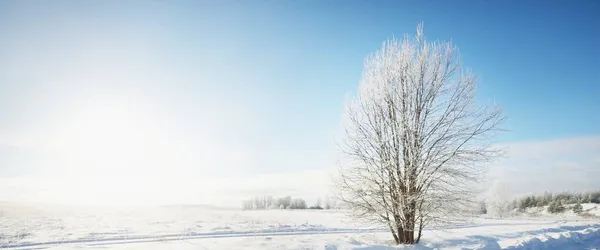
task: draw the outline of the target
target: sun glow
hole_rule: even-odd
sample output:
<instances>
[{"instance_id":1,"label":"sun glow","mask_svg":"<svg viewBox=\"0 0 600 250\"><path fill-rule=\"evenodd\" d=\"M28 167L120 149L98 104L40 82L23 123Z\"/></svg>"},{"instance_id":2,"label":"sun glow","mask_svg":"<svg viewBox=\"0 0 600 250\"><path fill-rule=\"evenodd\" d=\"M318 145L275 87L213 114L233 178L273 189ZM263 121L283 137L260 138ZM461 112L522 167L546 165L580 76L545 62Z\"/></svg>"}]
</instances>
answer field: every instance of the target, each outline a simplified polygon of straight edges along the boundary
<instances>
[{"instance_id":1,"label":"sun glow","mask_svg":"<svg viewBox=\"0 0 600 250\"><path fill-rule=\"evenodd\" d=\"M164 186L173 186L163 177L173 164L181 164L176 160L183 158L176 154L179 149L168 136L167 129L157 124L158 114L154 110L133 101L103 101L84 102L63 116L45 143L44 152L49 155L40 175L50 177L51 183L37 183L40 190L39 196L45 199L55 200L78 204L105 204L150 203L167 194L161 193Z\"/></svg>"},{"instance_id":2,"label":"sun glow","mask_svg":"<svg viewBox=\"0 0 600 250\"><path fill-rule=\"evenodd\" d=\"M140 171L142 167L147 171L154 164L159 163L166 153L160 149L164 144L162 138L161 129L140 111L128 106L126 102L99 102L91 105L84 105L77 109L65 123L62 130L54 141L58 149L70 166L69 172L81 174L112 174L116 172L123 174L133 174Z\"/></svg>"}]
</instances>

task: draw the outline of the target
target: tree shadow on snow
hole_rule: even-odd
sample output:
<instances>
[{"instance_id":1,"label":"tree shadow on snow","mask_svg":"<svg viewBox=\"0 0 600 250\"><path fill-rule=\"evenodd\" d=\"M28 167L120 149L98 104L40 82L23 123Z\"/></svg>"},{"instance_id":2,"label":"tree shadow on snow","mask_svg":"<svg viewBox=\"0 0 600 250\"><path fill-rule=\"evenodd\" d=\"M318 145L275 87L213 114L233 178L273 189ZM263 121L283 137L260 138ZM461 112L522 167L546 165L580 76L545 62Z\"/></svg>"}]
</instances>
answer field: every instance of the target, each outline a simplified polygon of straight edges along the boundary
<instances>
[{"instance_id":1,"label":"tree shadow on snow","mask_svg":"<svg viewBox=\"0 0 600 250\"><path fill-rule=\"evenodd\" d=\"M445 239L444 241L440 242L433 243L427 244L429 248L425 249L444 249L450 247L455 248L461 246L466 246L460 249L467 250L475 250L473 249L482 250L501 250L501 248L497 241L499 239L492 237L477 235L467 236L466 238L454 239Z\"/></svg>"},{"instance_id":2,"label":"tree shadow on snow","mask_svg":"<svg viewBox=\"0 0 600 250\"><path fill-rule=\"evenodd\" d=\"M546 233L563 233L567 232L584 230L584 229L592 227L600 227L600 224L587 224L589 225L569 226L562 226L555 228L547 228L535 230L523 231L512 233L511 234L493 235L494 236L500 238L504 238L508 239L513 238L519 238L525 236L535 236L542 235Z\"/></svg>"}]
</instances>

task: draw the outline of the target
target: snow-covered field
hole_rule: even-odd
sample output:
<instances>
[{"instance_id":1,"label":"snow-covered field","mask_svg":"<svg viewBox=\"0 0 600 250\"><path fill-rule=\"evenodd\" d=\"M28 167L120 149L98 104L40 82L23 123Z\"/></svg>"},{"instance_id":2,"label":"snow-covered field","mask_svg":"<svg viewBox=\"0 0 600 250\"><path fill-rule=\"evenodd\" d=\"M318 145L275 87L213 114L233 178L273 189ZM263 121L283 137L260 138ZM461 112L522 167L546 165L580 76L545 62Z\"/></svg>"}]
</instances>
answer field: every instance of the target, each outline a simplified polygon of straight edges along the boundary
<instances>
[{"instance_id":1,"label":"snow-covered field","mask_svg":"<svg viewBox=\"0 0 600 250\"><path fill-rule=\"evenodd\" d=\"M385 230L355 224L339 210L283 210L249 211L218 209L198 206L148 207L69 207L0 203L0 248L19 249L78 249L82 248L113 249L389 249L390 235ZM417 246L398 248L423 249L600 249L600 221L596 218L584 218L567 214L557 216L547 216L500 219L477 218L463 224L424 232L423 243ZM597 209L588 205L586 209Z\"/></svg>"}]
</instances>

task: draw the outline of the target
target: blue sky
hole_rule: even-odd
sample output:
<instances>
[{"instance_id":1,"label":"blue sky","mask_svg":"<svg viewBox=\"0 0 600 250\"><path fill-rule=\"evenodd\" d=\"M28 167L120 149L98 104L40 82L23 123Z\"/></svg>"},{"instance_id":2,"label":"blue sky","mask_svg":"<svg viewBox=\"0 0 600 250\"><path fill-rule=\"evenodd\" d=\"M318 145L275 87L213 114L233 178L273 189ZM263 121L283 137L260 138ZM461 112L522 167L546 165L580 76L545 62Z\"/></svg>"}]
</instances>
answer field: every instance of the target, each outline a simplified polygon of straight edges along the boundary
<instances>
[{"instance_id":1,"label":"blue sky","mask_svg":"<svg viewBox=\"0 0 600 250\"><path fill-rule=\"evenodd\" d=\"M335 148L333 140L338 129L345 95L356 91L364 57L377 49L385 39L414 33L417 24L423 21L426 35L430 40L452 40L459 48L465 65L473 70L480 78L478 97L483 103L494 100L504 108L508 117L504 127L510 131L497 138L499 142L508 144L584 138L584 149L585 154L559 156L590 168L598 166L600 123L600 46L600 3L596 1L504 1L500 2L478 1L165 1L38 1L0 1L0 10L0 171L0 177L20 178L24 176L119 174L159 176L167 172L190 176L249 176L324 170L332 165ZM145 145L144 149L125 155L120 151Z\"/></svg>"}]
</instances>

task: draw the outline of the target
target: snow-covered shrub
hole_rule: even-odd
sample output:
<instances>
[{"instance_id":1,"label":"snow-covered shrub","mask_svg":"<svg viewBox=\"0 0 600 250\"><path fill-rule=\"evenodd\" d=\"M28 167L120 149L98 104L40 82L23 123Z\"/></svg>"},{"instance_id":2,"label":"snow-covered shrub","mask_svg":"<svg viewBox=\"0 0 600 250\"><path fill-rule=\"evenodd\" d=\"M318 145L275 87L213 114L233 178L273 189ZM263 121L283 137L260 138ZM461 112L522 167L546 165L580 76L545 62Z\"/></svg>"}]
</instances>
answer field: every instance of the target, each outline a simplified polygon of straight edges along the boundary
<instances>
[{"instance_id":1,"label":"snow-covered shrub","mask_svg":"<svg viewBox=\"0 0 600 250\"><path fill-rule=\"evenodd\" d=\"M548 206L547 211L551 213L560 213L565 211L565 208L560 200L558 201L554 201Z\"/></svg>"},{"instance_id":2,"label":"snow-covered shrub","mask_svg":"<svg viewBox=\"0 0 600 250\"><path fill-rule=\"evenodd\" d=\"M481 201L479 202L479 206L478 213L481 214L486 214L488 213L487 209L487 205L486 205L485 201Z\"/></svg>"},{"instance_id":3,"label":"snow-covered shrub","mask_svg":"<svg viewBox=\"0 0 600 250\"><path fill-rule=\"evenodd\" d=\"M583 209L582 205L578 202L573 206L572 210L573 212L578 214L582 212L583 210Z\"/></svg>"}]
</instances>

